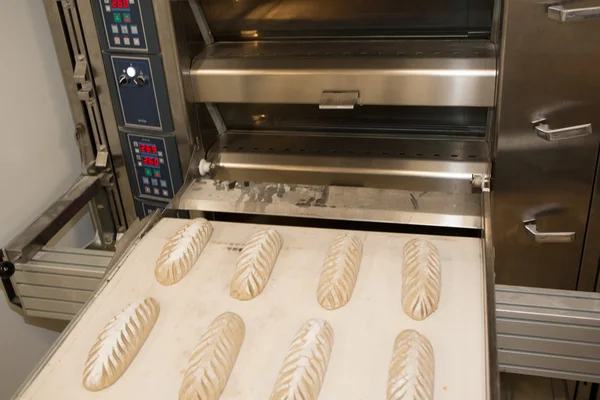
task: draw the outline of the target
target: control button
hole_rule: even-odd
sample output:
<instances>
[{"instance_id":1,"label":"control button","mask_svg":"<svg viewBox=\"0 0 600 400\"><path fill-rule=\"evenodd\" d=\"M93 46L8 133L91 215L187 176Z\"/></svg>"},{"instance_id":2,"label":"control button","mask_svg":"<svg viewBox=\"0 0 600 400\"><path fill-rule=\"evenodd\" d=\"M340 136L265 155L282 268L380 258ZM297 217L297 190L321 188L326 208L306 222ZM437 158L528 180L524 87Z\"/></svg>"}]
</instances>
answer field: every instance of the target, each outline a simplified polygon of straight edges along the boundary
<instances>
[{"instance_id":1,"label":"control button","mask_svg":"<svg viewBox=\"0 0 600 400\"><path fill-rule=\"evenodd\" d=\"M130 29L132 34L137 35L138 33L138 29L137 25L131 25Z\"/></svg>"},{"instance_id":2,"label":"control button","mask_svg":"<svg viewBox=\"0 0 600 400\"><path fill-rule=\"evenodd\" d=\"M151 184L154 186L158 186L158 179L154 178L151 179Z\"/></svg>"},{"instance_id":3,"label":"control button","mask_svg":"<svg viewBox=\"0 0 600 400\"><path fill-rule=\"evenodd\" d=\"M121 33L126 34L130 33L128 32L128 28L127 25L121 25Z\"/></svg>"},{"instance_id":4,"label":"control button","mask_svg":"<svg viewBox=\"0 0 600 400\"><path fill-rule=\"evenodd\" d=\"M162 191L162 195L165 197L169 197L169 193L168 190L164 189Z\"/></svg>"},{"instance_id":5,"label":"control button","mask_svg":"<svg viewBox=\"0 0 600 400\"><path fill-rule=\"evenodd\" d=\"M123 16L123 21L127 23L130 23L131 21L131 15L128 13L124 13Z\"/></svg>"},{"instance_id":6,"label":"control button","mask_svg":"<svg viewBox=\"0 0 600 400\"><path fill-rule=\"evenodd\" d=\"M115 24L111 25L111 29L112 33L117 34L119 33L118 25L113 25Z\"/></svg>"},{"instance_id":7,"label":"control button","mask_svg":"<svg viewBox=\"0 0 600 400\"><path fill-rule=\"evenodd\" d=\"M139 148L136 148L134 149L135 153L140 153L140 152Z\"/></svg>"},{"instance_id":8,"label":"control button","mask_svg":"<svg viewBox=\"0 0 600 400\"><path fill-rule=\"evenodd\" d=\"M157 188L153 188L153 191L154 195L160 195L160 190Z\"/></svg>"},{"instance_id":9,"label":"control button","mask_svg":"<svg viewBox=\"0 0 600 400\"><path fill-rule=\"evenodd\" d=\"M162 157L163 156L163 152L162 151L158 151L157 153L159 157Z\"/></svg>"},{"instance_id":10,"label":"control button","mask_svg":"<svg viewBox=\"0 0 600 400\"><path fill-rule=\"evenodd\" d=\"M133 66L129 66L126 70L127 75L132 78L136 75L137 71L136 70Z\"/></svg>"},{"instance_id":11,"label":"control button","mask_svg":"<svg viewBox=\"0 0 600 400\"><path fill-rule=\"evenodd\" d=\"M142 162L138 162L138 164L137 162L138 166L142 167L140 166L142 166Z\"/></svg>"},{"instance_id":12,"label":"control button","mask_svg":"<svg viewBox=\"0 0 600 400\"><path fill-rule=\"evenodd\" d=\"M142 181L144 185L145 184L148 185L149 183L149 178L147 177L142 177Z\"/></svg>"},{"instance_id":13,"label":"control button","mask_svg":"<svg viewBox=\"0 0 600 400\"><path fill-rule=\"evenodd\" d=\"M133 37L133 42L134 46L140 46L140 39L136 37L134 39Z\"/></svg>"},{"instance_id":14,"label":"control button","mask_svg":"<svg viewBox=\"0 0 600 400\"><path fill-rule=\"evenodd\" d=\"M104 4L109 4L110 2L110 0L104 0Z\"/></svg>"},{"instance_id":15,"label":"control button","mask_svg":"<svg viewBox=\"0 0 600 400\"><path fill-rule=\"evenodd\" d=\"M129 79L126 75L121 75L118 81L119 85L126 85L128 83ZM135 150L138 152L140 151L136 148Z\"/></svg>"},{"instance_id":16,"label":"control button","mask_svg":"<svg viewBox=\"0 0 600 400\"><path fill-rule=\"evenodd\" d=\"M160 172L160 170L156 169L154 171L154 176L158 178L160 178L161 177Z\"/></svg>"},{"instance_id":17,"label":"control button","mask_svg":"<svg viewBox=\"0 0 600 400\"><path fill-rule=\"evenodd\" d=\"M140 144L136 141L133 141L133 143L134 147L138 147L139 145Z\"/></svg>"},{"instance_id":18,"label":"control button","mask_svg":"<svg viewBox=\"0 0 600 400\"><path fill-rule=\"evenodd\" d=\"M121 41L119 36L114 36L114 41L115 45L120 45L121 43Z\"/></svg>"},{"instance_id":19,"label":"control button","mask_svg":"<svg viewBox=\"0 0 600 400\"><path fill-rule=\"evenodd\" d=\"M141 156L138 154L137 153L136 158L137 160L141 160Z\"/></svg>"},{"instance_id":20,"label":"control button","mask_svg":"<svg viewBox=\"0 0 600 400\"><path fill-rule=\"evenodd\" d=\"M113 18L114 22L119 23L123 22L122 21L121 14L119 13L113 13Z\"/></svg>"},{"instance_id":21,"label":"control button","mask_svg":"<svg viewBox=\"0 0 600 400\"><path fill-rule=\"evenodd\" d=\"M161 178L160 182L160 186L163 187L167 188L165 187L167 187L167 182L166 180L162 180Z\"/></svg>"},{"instance_id":22,"label":"control button","mask_svg":"<svg viewBox=\"0 0 600 400\"><path fill-rule=\"evenodd\" d=\"M145 168L144 171L146 176L151 177L152 175L152 169L150 168Z\"/></svg>"},{"instance_id":23,"label":"control button","mask_svg":"<svg viewBox=\"0 0 600 400\"><path fill-rule=\"evenodd\" d=\"M159 158L159 160L160 164L164 164L164 158Z\"/></svg>"},{"instance_id":24,"label":"control button","mask_svg":"<svg viewBox=\"0 0 600 400\"><path fill-rule=\"evenodd\" d=\"M148 186L144 186L144 192L148 194L151 194L151 188Z\"/></svg>"},{"instance_id":25,"label":"control button","mask_svg":"<svg viewBox=\"0 0 600 400\"><path fill-rule=\"evenodd\" d=\"M144 86L146 82L146 77L142 75L138 75L138 76L134 78L134 83L139 87Z\"/></svg>"},{"instance_id":26,"label":"control button","mask_svg":"<svg viewBox=\"0 0 600 400\"><path fill-rule=\"evenodd\" d=\"M107 12L111 12L111 7L109 5L105 5L105 11Z\"/></svg>"},{"instance_id":27,"label":"control button","mask_svg":"<svg viewBox=\"0 0 600 400\"><path fill-rule=\"evenodd\" d=\"M124 45L130 45L131 43L129 37L124 37L123 41Z\"/></svg>"},{"instance_id":28,"label":"control button","mask_svg":"<svg viewBox=\"0 0 600 400\"><path fill-rule=\"evenodd\" d=\"M129 3L130 5L135 4L135 0L129 0Z\"/></svg>"}]
</instances>

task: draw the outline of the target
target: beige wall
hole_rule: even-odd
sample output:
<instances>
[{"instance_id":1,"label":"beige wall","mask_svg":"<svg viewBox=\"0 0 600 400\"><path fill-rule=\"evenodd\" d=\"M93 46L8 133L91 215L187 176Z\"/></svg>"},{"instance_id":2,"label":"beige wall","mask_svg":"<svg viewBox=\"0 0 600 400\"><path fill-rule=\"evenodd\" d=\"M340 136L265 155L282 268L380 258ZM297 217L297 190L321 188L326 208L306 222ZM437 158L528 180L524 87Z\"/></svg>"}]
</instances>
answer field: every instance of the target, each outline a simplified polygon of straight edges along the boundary
<instances>
[{"instance_id":1,"label":"beige wall","mask_svg":"<svg viewBox=\"0 0 600 400\"><path fill-rule=\"evenodd\" d=\"M29 224L69 187L80 171L79 155L73 135L74 129L42 1L38 0L3 1L3 9L0 13L2 63L0 62L0 185L3 194L0 198L0 248ZM18 314L10 309L2 294L0 301L0 399L9 399L58 336L57 332L46 328L51 327L46 321L32 320L27 322Z\"/></svg>"}]
</instances>

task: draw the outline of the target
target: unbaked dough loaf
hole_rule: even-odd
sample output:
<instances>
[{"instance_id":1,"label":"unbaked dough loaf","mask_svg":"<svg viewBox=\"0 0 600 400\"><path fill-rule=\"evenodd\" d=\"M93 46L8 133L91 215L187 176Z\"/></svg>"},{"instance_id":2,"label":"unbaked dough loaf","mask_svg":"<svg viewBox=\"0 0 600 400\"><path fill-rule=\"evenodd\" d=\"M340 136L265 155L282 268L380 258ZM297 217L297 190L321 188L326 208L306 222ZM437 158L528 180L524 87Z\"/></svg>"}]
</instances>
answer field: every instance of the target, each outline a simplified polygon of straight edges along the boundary
<instances>
[{"instance_id":1,"label":"unbaked dough loaf","mask_svg":"<svg viewBox=\"0 0 600 400\"><path fill-rule=\"evenodd\" d=\"M283 242L281 235L275 229L269 229L258 232L251 237L242 251L236 263L236 270L230 284L230 293L231 297L241 300L248 300L252 299L262 292L268 281L274 266Z\"/></svg>"},{"instance_id":2,"label":"unbaked dough loaf","mask_svg":"<svg viewBox=\"0 0 600 400\"><path fill-rule=\"evenodd\" d=\"M363 248L362 241L357 237L351 234L342 234L336 238L330 247L326 255L318 285L317 292L317 300L322 307L329 310L337 309L345 305L350 299L356 283L359 272Z\"/></svg>"},{"instance_id":3,"label":"unbaked dough loaf","mask_svg":"<svg viewBox=\"0 0 600 400\"><path fill-rule=\"evenodd\" d=\"M155 275L158 282L164 285L171 285L181 280L190 270L200 255L211 236L213 231L213 227L206 219L198 218L183 226L174 234L164 246L156 264Z\"/></svg>"},{"instance_id":4,"label":"unbaked dough loaf","mask_svg":"<svg viewBox=\"0 0 600 400\"><path fill-rule=\"evenodd\" d=\"M389 369L387 392L387 400L432 400L434 391L434 371L435 367L433 347L426 337L413 330L405 330L399 334L395 341L391 363Z\"/></svg>"},{"instance_id":5,"label":"unbaked dough loaf","mask_svg":"<svg viewBox=\"0 0 600 400\"><path fill-rule=\"evenodd\" d=\"M301 328L292 342L278 376L270 400L317 400L326 372L333 345L333 331L330 325L324 320L313 319L306 322Z\"/></svg>"},{"instance_id":6,"label":"unbaked dough loaf","mask_svg":"<svg viewBox=\"0 0 600 400\"><path fill-rule=\"evenodd\" d=\"M98 391L110 386L118 380L131 363L149 335L159 315L159 303L152 298L145 298L132 304L111 319L99 335L96 342L90 350L83 374L83 386L90 391Z\"/></svg>"},{"instance_id":7,"label":"unbaked dough loaf","mask_svg":"<svg viewBox=\"0 0 600 400\"><path fill-rule=\"evenodd\" d=\"M441 266L438 251L435 245L425 240L417 239L412 239L404 246L404 252L402 272L402 303L405 313L411 318L415 320L423 320L436 310L438 307L441 289Z\"/></svg>"},{"instance_id":8,"label":"unbaked dough loaf","mask_svg":"<svg viewBox=\"0 0 600 400\"><path fill-rule=\"evenodd\" d=\"M225 388L243 342L245 331L244 321L235 313L227 312L217 317L208 327L206 331L202 336L198 345L192 352L187 369L185 371L179 394L179 400L217 400Z\"/></svg>"}]
</instances>

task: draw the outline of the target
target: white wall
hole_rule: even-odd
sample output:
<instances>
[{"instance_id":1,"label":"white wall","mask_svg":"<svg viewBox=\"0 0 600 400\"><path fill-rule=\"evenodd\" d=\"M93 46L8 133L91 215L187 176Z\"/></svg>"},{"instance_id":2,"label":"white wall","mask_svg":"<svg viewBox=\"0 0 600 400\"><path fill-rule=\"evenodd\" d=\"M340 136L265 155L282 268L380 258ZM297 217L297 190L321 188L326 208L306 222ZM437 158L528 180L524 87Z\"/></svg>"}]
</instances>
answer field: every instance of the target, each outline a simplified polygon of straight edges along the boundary
<instances>
[{"instance_id":1,"label":"white wall","mask_svg":"<svg viewBox=\"0 0 600 400\"><path fill-rule=\"evenodd\" d=\"M2 60L0 64L0 185L2 193L0 197L0 247L5 246L12 238L26 227L70 186L81 170L78 149L73 135L74 129L42 1L38 0L6 1L0 16ZM15 391L57 337L57 332L36 325L47 326L44 321L25 321L21 316L9 308L4 298L0 298L0 399L8 399Z\"/></svg>"}]
</instances>

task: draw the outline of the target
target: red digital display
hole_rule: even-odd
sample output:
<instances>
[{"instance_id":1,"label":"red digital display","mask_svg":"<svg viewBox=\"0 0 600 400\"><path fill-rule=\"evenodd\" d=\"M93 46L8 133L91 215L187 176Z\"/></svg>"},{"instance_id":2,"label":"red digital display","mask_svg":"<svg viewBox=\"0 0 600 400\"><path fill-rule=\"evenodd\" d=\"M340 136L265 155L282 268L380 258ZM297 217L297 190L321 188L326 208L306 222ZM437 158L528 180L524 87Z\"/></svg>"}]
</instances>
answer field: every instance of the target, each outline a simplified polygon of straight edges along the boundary
<instances>
[{"instance_id":1,"label":"red digital display","mask_svg":"<svg viewBox=\"0 0 600 400\"><path fill-rule=\"evenodd\" d=\"M155 167L159 167L159 159L154 157L143 156L142 158L143 164L144 165Z\"/></svg>"},{"instance_id":2,"label":"red digital display","mask_svg":"<svg viewBox=\"0 0 600 400\"><path fill-rule=\"evenodd\" d=\"M129 9L129 0L112 0L112 9Z\"/></svg>"},{"instance_id":3,"label":"red digital display","mask_svg":"<svg viewBox=\"0 0 600 400\"><path fill-rule=\"evenodd\" d=\"M140 146L140 151L141 153L145 153L156 154L157 152L157 147L154 145L145 144L141 143Z\"/></svg>"}]
</instances>

